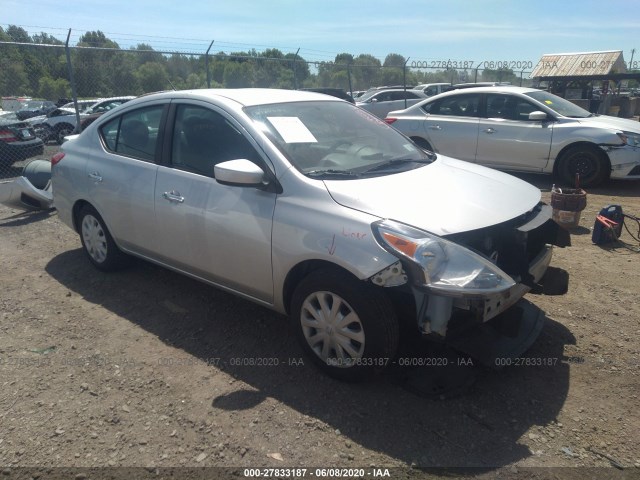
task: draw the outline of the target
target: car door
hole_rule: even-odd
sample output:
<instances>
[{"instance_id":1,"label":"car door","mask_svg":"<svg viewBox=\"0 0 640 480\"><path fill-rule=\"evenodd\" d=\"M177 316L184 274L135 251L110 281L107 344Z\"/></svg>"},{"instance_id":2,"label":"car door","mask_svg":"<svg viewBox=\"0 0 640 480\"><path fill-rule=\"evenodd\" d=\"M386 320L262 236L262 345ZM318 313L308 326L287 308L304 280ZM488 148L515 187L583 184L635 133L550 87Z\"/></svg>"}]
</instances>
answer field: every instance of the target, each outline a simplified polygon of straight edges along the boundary
<instances>
[{"instance_id":1,"label":"car door","mask_svg":"<svg viewBox=\"0 0 640 480\"><path fill-rule=\"evenodd\" d=\"M459 159L475 162L479 119L478 114L481 96L477 93L466 93L464 94L448 96L426 104L422 107L426 114L423 124L425 136L436 152Z\"/></svg>"},{"instance_id":2,"label":"car door","mask_svg":"<svg viewBox=\"0 0 640 480\"><path fill-rule=\"evenodd\" d=\"M480 118L476 162L483 165L499 168L527 171L540 171L545 168L549 160L553 128L553 121L535 121L529 120L529 113L541 110L536 105L525 99L515 95L507 94L492 93L486 95L484 117Z\"/></svg>"},{"instance_id":3,"label":"car door","mask_svg":"<svg viewBox=\"0 0 640 480\"><path fill-rule=\"evenodd\" d=\"M393 100L391 91L383 91L372 96L365 107L369 112L379 117L380 118L384 118L389 111L393 110L391 101Z\"/></svg>"},{"instance_id":4,"label":"car door","mask_svg":"<svg viewBox=\"0 0 640 480\"><path fill-rule=\"evenodd\" d=\"M85 171L88 184L88 194L91 202L104 219L112 235L122 248L146 255L154 250L155 233L154 210L154 197L157 168L156 160L160 152L161 136L161 126L168 103L164 102L146 106L131 110L108 121L99 128L103 148L98 154L91 154L88 158Z\"/></svg>"},{"instance_id":5,"label":"car door","mask_svg":"<svg viewBox=\"0 0 640 480\"><path fill-rule=\"evenodd\" d=\"M159 258L167 264L216 284L267 302L273 301L273 287L271 263L271 230L276 198L275 193L253 187L233 186L217 183L214 177L214 164L233 159L248 159L265 169L269 168L257 145L240 125L225 113L208 104L195 103L174 103L170 117L171 132L165 145L167 156L158 171L155 193L155 218L158 231Z\"/></svg>"}]
</instances>

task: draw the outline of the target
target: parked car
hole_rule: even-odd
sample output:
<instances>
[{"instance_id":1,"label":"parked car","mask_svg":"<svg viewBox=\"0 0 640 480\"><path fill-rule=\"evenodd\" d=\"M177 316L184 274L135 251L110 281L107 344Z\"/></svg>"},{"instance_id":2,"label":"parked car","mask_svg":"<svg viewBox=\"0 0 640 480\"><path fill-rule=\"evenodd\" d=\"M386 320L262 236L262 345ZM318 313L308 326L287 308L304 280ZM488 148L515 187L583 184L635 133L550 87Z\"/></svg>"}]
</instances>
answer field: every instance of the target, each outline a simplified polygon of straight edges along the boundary
<instances>
[{"instance_id":1,"label":"parked car","mask_svg":"<svg viewBox=\"0 0 640 480\"><path fill-rule=\"evenodd\" d=\"M0 165L11 165L15 162L29 158L43 153L44 147L43 141L36 136L34 130L28 123L19 120L12 114L0 117Z\"/></svg>"},{"instance_id":2,"label":"parked car","mask_svg":"<svg viewBox=\"0 0 640 480\"><path fill-rule=\"evenodd\" d=\"M71 134L75 131L77 121L74 102L71 102L50 112L46 115L30 119L30 123L32 124L37 135L46 142L50 140L55 140L57 144L62 144L64 137ZM78 110L80 114L81 122L81 127L83 120L92 118L86 121L89 123L102 114L134 98L133 96L126 96L122 97L114 97L105 99L83 100L78 101Z\"/></svg>"},{"instance_id":3,"label":"parked car","mask_svg":"<svg viewBox=\"0 0 640 480\"><path fill-rule=\"evenodd\" d=\"M47 114L49 112L57 108L55 103L51 101L41 100L31 100L26 102L15 112L16 116L19 120L25 120L29 118Z\"/></svg>"},{"instance_id":4,"label":"parked car","mask_svg":"<svg viewBox=\"0 0 640 480\"><path fill-rule=\"evenodd\" d=\"M444 92L450 89L452 83L428 83L426 84L420 84L413 88L415 90L419 90L423 92L428 97L430 97Z\"/></svg>"},{"instance_id":5,"label":"parked car","mask_svg":"<svg viewBox=\"0 0 640 480\"><path fill-rule=\"evenodd\" d=\"M406 90L402 89L385 89L379 90L375 89L366 93L357 99L356 104L359 107L372 113L380 118L384 118L390 111L408 107L426 98L426 96L422 91L410 89Z\"/></svg>"},{"instance_id":6,"label":"parked car","mask_svg":"<svg viewBox=\"0 0 640 480\"><path fill-rule=\"evenodd\" d=\"M385 121L426 149L478 164L505 170L554 174L562 184L573 185L577 174L583 187L597 186L610 178L621 179L640 179L640 123L625 119L595 115L564 99L542 90L510 86L506 87L484 87L452 91L431 98L405 110L390 112Z\"/></svg>"},{"instance_id":7,"label":"parked car","mask_svg":"<svg viewBox=\"0 0 640 480\"><path fill-rule=\"evenodd\" d=\"M70 136L52 160L53 193L60 220L79 233L88 260L99 270L110 271L125 266L129 254L141 257L216 286L291 317L296 336L313 362L332 376L352 380L388 365L399 347L400 318L410 322L409 332L415 336L432 335L447 343L466 329L492 325L490 321L513 305L541 279L552 257L551 243L563 241L557 224L551 220L550 207L541 204L540 189L506 174L424 151L378 118L345 101L318 93L269 89L167 91L140 97L102 116L79 135ZM543 314L525 328L525 320L512 324L513 355L519 354L538 336Z\"/></svg>"}]
</instances>

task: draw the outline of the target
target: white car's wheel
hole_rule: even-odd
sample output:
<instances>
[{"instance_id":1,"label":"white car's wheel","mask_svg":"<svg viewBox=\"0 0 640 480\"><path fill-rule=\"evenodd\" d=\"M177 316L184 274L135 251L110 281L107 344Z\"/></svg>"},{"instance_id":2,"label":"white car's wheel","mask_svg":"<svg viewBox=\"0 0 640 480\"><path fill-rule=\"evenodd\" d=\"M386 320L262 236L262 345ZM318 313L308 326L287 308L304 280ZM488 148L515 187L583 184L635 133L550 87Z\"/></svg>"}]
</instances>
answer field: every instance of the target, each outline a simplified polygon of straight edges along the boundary
<instances>
[{"instance_id":1,"label":"white car's wheel","mask_svg":"<svg viewBox=\"0 0 640 480\"><path fill-rule=\"evenodd\" d=\"M292 301L291 315L295 331L302 348L317 366L333 377L349 381L361 380L390 363L396 351L398 343L398 323L396 315L389 300L384 293L375 287L358 280L347 273L335 270L318 270L304 278L294 293Z\"/></svg>"}]
</instances>

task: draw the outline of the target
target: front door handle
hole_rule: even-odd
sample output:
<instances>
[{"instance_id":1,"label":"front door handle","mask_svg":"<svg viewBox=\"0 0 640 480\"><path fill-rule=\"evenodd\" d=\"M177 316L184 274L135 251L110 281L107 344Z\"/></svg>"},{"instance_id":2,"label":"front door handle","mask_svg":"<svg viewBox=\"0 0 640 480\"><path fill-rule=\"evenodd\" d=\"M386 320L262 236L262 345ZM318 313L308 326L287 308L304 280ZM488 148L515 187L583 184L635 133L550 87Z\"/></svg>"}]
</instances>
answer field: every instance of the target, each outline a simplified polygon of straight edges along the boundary
<instances>
[{"instance_id":1,"label":"front door handle","mask_svg":"<svg viewBox=\"0 0 640 480\"><path fill-rule=\"evenodd\" d=\"M441 130L441 129L440 125L433 125L428 127L430 128L428 129L437 130Z\"/></svg>"},{"instance_id":2,"label":"front door handle","mask_svg":"<svg viewBox=\"0 0 640 480\"><path fill-rule=\"evenodd\" d=\"M162 195L165 199L171 202L179 203L183 203L184 201L184 197L179 194L181 193L174 191L170 191L172 192L164 192Z\"/></svg>"},{"instance_id":3,"label":"front door handle","mask_svg":"<svg viewBox=\"0 0 640 480\"><path fill-rule=\"evenodd\" d=\"M99 172L93 172L89 174L88 173L88 177L95 181L95 183L99 183L103 181L103 179Z\"/></svg>"},{"instance_id":4,"label":"front door handle","mask_svg":"<svg viewBox=\"0 0 640 480\"><path fill-rule=\"evenodd\" d=\"M493 128L488 128L482 131L486 133L488 134L492 134L496 132L495 131Z\"/></svg>"}]
</instances>

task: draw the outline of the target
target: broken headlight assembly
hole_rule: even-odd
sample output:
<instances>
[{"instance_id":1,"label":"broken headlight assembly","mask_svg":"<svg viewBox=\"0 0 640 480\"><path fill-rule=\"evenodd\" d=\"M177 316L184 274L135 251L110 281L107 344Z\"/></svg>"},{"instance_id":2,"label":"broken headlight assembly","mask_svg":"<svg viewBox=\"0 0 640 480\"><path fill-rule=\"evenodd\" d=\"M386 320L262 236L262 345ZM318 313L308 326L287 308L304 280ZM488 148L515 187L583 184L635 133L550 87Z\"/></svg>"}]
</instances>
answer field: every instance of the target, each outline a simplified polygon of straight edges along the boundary
<instances>
[{"instance_id":1,"label":"broken headlight assembly","mask_svg":"<svg viewBox=\"0 0 640 480\"><path fill-rule=\"evenodd\" d=\"M462 246L437 236L404 224L389 220L382 220L372 224L372 230L379 244L406 263L415 274L416 280L421 284L444 295L453 295L458 296L495 294L511 288L516 284L511 277L486 258Z\"/></svg>"},{"instance_id":2,"label":"broken headlight assembly","mask_svg":"<svg viewBox=\"0 0 640 480\"><path fill-rule=\"evenodd\" d=\"M617 135L625 144L630 146L639 147L640 145L640 134L632 132L624 131L622 132L618 132Z\"/></svg>"}]
</instances>

